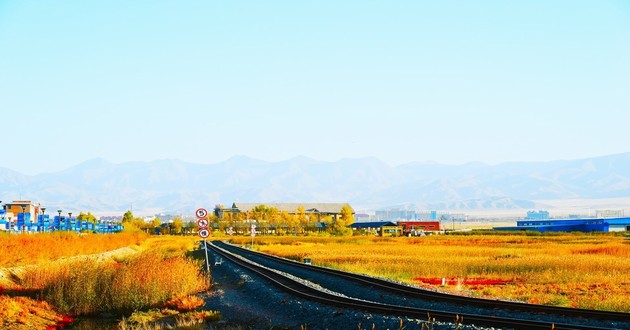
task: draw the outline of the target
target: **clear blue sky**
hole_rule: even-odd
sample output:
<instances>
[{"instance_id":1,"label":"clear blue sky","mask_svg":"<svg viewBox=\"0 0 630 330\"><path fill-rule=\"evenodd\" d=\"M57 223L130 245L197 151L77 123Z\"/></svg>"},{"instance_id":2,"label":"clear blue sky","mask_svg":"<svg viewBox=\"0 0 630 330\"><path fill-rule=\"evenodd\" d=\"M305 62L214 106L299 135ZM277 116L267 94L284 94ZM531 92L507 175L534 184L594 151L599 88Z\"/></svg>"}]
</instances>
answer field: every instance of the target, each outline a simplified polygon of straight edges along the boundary
<instances>
[{"instance_id":1,"label":"clear blue sky","mask_svg":"<svg viewBox=\"0 0 630 330\"><path fill-rule=\"evenodd\" d=\"M392 165L429 160L452 165L475 161L495 164L510 161L544 161L582 158L630 151L630 1L307 1L0 1L0 108L2 129L0 166L28 174L61 170L97 156L116 163L171 158L200 163L217 163L238 154L269 161L285 160L300 155L326 161L374 156Z\"/></svg>"}]
</instances>

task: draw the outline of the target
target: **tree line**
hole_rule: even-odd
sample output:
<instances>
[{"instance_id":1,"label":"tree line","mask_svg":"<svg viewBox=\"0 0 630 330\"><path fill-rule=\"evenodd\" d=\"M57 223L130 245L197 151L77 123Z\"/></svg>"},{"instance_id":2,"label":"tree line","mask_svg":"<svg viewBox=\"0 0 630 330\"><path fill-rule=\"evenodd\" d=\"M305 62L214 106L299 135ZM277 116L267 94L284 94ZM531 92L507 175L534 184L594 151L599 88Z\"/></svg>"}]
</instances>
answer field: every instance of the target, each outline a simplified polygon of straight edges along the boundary
<instances>
[{"instance_id":1,"label":"tree line","mask_svg":"<svg viewBox=\"0 0 630 330\"><path fill-rule=\"evenodd\" d=\"M344 205L341 209L338 216L326 215L322 215L318 213L307 212L303 206L299 206L294 212L281 211L276 208L261 204L249 211L233 212L224 212L220 218L216 213L208 215L208 219L212 229L222 232L226 232L231 228L234 233L239 234L246 234L250 229L252 224L256 224L256 231L263 234L274 235L300 235L318 232L326 232L335 235L344 235L351 234L351 229L347 227L354 223L354 217L352 209L348 205Z\"/></svg>"},{"instance_id":2,"label":"tree line","mask_svg":"<svg viewBox=\"0 0 630 330\"><path fill-rule=\"evenodd\" d=\"M280 211L276 208L262 204L246 212L224 212L221 217L214 213L208 214L209 229L218 233L249 234L253 223L256 227L257 234L274 235L302 235L312 233L328 233L334 235L349 235L353 232L349 227L354 221L353 211L349 206L344 205L337 216L306 212L304 206L299 206L295 212ZM151 222L147 222L143 219L134 217L132 212L128 209L123 216L122 223L126 231L142 231L152 234L195 234L198 228L196 221L184 222L180 217L175 217L172 222L164 223L156 216Z\"/></svg>"}]
</instances>

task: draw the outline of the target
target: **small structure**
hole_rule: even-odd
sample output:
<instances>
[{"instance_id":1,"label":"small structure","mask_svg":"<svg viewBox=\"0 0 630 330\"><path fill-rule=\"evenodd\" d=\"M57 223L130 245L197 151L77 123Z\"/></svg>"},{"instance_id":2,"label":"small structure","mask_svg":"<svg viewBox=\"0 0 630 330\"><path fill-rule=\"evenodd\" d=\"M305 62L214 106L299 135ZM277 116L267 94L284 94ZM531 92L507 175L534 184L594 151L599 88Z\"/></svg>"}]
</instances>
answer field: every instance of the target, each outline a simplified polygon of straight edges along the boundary
<instances>
[{"instance_id":1,"label":"small structure","mask_svg":"<svg viewBox=\"0 0 630 330\"><path fill-rule=\"evenodd\" d=\"M435 232L440 231L440 221L399 221L397 224L402 227L403 235L408 236L420 236L426 232Z\"/></svg>"},{"instance_id":2,"label":"small structure","mask_svg":"<svg viewBox=\"0 0 630 330\"><path fill-rule=\"evenodd\" d=\"M373 234L381 236L398 236L402 235L402 227L393 222L387 221L383 221L379 222L357 222L349 226L354 230L359 230L366 234Z\"/></svg>"}]
</instances>

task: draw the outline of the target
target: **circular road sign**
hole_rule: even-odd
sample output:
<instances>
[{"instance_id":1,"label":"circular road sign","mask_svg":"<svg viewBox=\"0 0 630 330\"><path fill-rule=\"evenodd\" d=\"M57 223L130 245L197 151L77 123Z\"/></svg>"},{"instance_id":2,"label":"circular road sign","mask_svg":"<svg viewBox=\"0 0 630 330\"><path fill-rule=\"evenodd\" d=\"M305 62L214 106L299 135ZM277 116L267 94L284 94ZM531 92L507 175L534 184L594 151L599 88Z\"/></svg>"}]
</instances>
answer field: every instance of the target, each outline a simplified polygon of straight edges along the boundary
<instances>
[{"instance_id":1,"label":"circular road sign","mask_svg":"<svg viewBox=\"0 0 630 330\"><path fill-rule=\"evenodd\" d=\"M203 228L207 228L209 224L208 220L206 219L198 219L197 222L198 227Z\"/></svg>"},{"instance_id":2,"label":"circular road sign","mask_svg":"<svg viewBox=\"0 0 630 330\"><path fill-rule=\"evenodd\" d=\"M209 237L210 233L208 229L204 228L203 228L198 231L198 234L200 237L205 239L205 238Z\"/></svg>"},{"instance_id":3,"label":"circular road sign","mask_svg":"<svg viewBox=\"0 0 630 330\"><path fill-rule=\"evenodd\" d=\"M208 214L207 210L203 208L200 208L196 210L196 214L197 218L205 218Z\"/></svg>"}]
</instances>

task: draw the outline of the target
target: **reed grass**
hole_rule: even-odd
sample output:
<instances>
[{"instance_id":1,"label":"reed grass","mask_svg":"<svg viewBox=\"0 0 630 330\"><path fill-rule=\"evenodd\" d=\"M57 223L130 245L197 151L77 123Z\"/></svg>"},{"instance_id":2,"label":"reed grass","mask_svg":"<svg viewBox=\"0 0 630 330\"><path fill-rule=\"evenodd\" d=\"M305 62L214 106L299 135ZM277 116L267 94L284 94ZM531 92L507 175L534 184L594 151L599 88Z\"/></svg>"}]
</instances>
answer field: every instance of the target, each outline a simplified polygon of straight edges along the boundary
<instances>
[{"instance_id":1,"label":"reed grass","mask_svg":"<svg viewBox=\"0 0 630 330\"><path fill-rule=\"evenodd\" d=\"M62 312L80 315L108 312L127 314L133 311L158 306L171 299L202 291L209 287L209 277L202 273L201 260L196 260L184 255L194 248L195 239L182 237L164 237L145 240L136 248L137 253L129 255L119 256L114 255L110 258L70 258L61 261L42 263L27 269L22 275L20 286L25 289L37 289L42 291L43 298ZM66 238L73 241L74 247L82 250L80 243L92 245L91 241L68 235L55 237L62 240ZM36 244L28 249L38 249ZM44 242L49 238L41 237ZM135 245L138 240L131 240Z\"/></svg>"}]
</instances>

